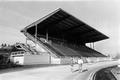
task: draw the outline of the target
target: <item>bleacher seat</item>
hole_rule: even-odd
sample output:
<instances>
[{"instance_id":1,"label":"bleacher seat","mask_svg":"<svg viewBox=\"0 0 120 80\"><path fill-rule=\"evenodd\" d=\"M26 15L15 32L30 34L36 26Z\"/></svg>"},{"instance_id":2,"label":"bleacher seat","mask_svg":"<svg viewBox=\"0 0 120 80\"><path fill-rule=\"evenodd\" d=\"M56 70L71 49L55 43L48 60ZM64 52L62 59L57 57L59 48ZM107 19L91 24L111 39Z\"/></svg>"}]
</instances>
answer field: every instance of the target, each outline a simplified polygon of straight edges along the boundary
<instances>
[{"instance_id":1,"label":"bleacher seat","mask_svg":"<svg viewBox=\"0 0 120 80\"><path fill-rule=\"evenodd\" d=\"M52 44L46 43L42 43L49 48L51 50L57 54L61 56L67 56L80 57L94 57L92 56L96 57L99 56L103 56L103 55L96 51L86 46L80 46L82 45L79 46L75 46L77 47L70 45L64 44L60 45L60 44L56 42L52 42Z\"/></svg>"}]
</instances>

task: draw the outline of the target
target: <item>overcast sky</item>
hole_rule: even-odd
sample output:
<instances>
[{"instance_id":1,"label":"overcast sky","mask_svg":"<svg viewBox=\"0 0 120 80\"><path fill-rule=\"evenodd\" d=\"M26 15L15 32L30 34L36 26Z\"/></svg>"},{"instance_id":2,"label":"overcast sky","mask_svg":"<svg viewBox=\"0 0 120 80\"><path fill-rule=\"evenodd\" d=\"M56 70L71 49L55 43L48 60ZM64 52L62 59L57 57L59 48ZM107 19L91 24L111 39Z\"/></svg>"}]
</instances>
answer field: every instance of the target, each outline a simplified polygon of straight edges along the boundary
<instances>
[{"instance_id":1,"label":"overcast sky","mask_svg":"<svg viewBox=\"0 0 120 80\"><path fill-rule=\"evenodd\" d=\"M119 52L120 52L119 48L120 46L120 41L119 43L120 37L120 5L120 1L115 0L105 1L104 0L100 1L96 0L98 1L93 0L95 1L85 1L67 2L6 2L0 2L0 44L3 43L7 43L12 44L16 42L25 42L25 38L27 38L19 31L22 29L33 22L41 18L51 12L59 8L61 8L68 12L79 19L83 21L94 28L101 32L110 37L109 39L101 41L95 43L95 49L103 53L104 54L109 54L114 55Z\"/></svg>"}]
</instances>

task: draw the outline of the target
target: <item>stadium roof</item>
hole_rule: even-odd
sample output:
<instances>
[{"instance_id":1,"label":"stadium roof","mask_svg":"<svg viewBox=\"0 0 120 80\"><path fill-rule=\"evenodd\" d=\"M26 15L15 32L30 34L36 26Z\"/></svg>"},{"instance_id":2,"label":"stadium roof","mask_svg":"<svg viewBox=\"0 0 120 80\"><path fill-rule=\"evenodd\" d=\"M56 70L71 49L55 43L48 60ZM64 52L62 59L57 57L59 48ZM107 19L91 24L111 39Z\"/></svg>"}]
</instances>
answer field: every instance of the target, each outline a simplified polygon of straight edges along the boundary
<instances>
[{"instance_id":1,"label":"stadium roof","mask_svg":"<svg viewBox=\"0 0 120 80\"><path fill-rule=\"evenodd\" d=\"M60 9L58 9L51 13L41 19L40 19L24 28L22 31L26 31L31 34L34 35L35 35L36 26L35 28L36 24L37 26L37 35L46 35L47 32L49 36L53 38L61 39L65 39L64 40L73 42L76 41L81 43L85 43L94 42L106 39L108 38L107 36L98 31L87 24L80 20L63 10L59 8Z\"/></svg>"}]
</instances>

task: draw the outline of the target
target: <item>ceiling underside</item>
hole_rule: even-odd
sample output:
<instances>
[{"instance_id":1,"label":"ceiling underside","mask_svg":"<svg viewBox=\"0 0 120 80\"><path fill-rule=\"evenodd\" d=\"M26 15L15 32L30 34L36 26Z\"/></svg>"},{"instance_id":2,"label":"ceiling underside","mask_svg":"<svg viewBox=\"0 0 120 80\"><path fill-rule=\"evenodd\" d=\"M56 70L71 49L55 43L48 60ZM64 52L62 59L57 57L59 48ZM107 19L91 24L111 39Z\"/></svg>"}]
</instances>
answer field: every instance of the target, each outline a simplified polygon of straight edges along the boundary
<instances>
[{"instance_id":1,"label":"ceiling underside","mask_svg":"<svg viewBox=\"0 0 120 80\"><path fill-rule=\"evenodd\" d=\"M90 26L82 21L76 18L70 14L65 11L61 9L57 9L57 10L53 12L33 23L26 27L24 30L33 35L35 35L36 32L38 36L39 35L46 35L47 32L48 34L48 36L54 38L60 39L64 39L64 40L73 42L75 41L81 43L85 43L94 42L102 40L109 38L108 37L95 29ZM37 28L36 26L37 24ZM35 31L36 30L38 31Z\"/></svg>"}]
</instances>

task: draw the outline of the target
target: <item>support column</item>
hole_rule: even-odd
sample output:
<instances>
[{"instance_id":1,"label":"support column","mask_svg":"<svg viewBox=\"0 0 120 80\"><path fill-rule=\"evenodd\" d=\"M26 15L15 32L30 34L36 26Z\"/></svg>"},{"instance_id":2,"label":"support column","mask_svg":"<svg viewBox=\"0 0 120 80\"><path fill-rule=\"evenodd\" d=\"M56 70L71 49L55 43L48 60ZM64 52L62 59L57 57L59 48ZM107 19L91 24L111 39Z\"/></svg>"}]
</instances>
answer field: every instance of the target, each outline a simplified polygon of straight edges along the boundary
<instances>
[{"instance_id":1,"label":"support column","mask_svg":"<svg viewBox=\"0 0 120 80\"><path fill-rule=\"evenodd\" d=\"M51 64L51 53L49 53L49 64Z\"/></svg>"},{"instance_id":2,"label":"support column","mask_svg":"<svg viewBox=\"0 0 120 80\"><path fill-rule=\"evenodd\" d=\"M46 39L48 42L48 30L46 30Z\"/></svg>"},{"instance_id":3,"label":"support column","mask_svg":"<svg viewBox=\"0 0 120 80\"><path fill-rule=\"evenodd\" d=\"M35 48L37 44L37 25L35 25Z\"/></svg>"},{"instance_id":4,"label":"support column","mask_svg":"<svg viewBox=\"0 0 120 80\"><path fill-rule=\"evenodd\" d=\"M90 48L92 48L91 42L90 44Z\"/></svg>"},{"instance_id":5,"label":"support column","mask_svg":"<svg viewBox=\"0 0 120 80\"><path fill-rule=\"evenodd\" d=\"M93 50L94 48L94 41L93 43Z\"/></svg>"},{"instance_id":6,"label":"support column","mask_svg":"<svg viewBox=\"0 0 120 80\"><path fill-rule=\"evenodd\" d=\"M26 46L27 44L27 37L26 39Z\"/></svg>"}]
</instances>

